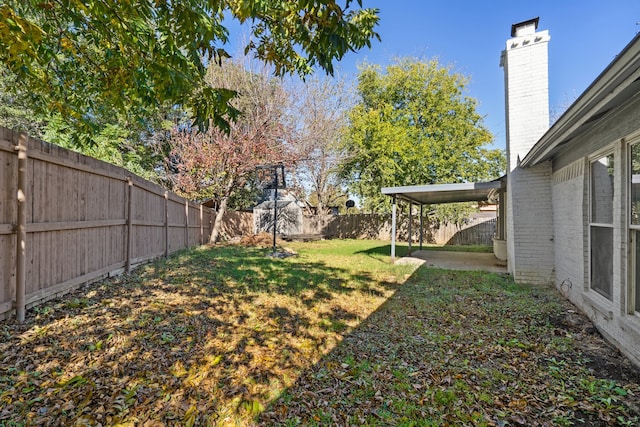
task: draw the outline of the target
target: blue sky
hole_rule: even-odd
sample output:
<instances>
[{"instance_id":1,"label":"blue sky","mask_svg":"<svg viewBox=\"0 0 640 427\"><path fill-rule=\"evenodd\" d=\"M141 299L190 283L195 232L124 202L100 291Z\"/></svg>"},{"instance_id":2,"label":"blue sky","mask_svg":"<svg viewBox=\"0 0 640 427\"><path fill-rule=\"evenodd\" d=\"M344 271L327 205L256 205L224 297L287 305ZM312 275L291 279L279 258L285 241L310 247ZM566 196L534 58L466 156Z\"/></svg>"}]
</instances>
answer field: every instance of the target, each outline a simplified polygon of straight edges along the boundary
<instances>
[{"instance_id":1,"label":"blue sky","mask_svg":"<svg viewBox=\"0 0 640 427\"><path fill-rule=\"evenodd\" d=\"M511 24L540 16L539 30L548 30L551 37L549 48L550 107L552 117L558 117L591 83L640 30L640 1L636 0L540 0L527 2L455 0L445 1L407 0L364 0L363 6L379 8L381 20L378 30L383 41L374 43L373 47L347 56L338 66L342 73L348 76L357 74L357 64L364 61L384 65L391 63L394 57L410 56L428 58L436 57L441 63L452 65L455 70L472 78L467 93L479 101L478 112L485 117L485 124L494 135L496 147L505 148L504 93L503 71L499 66L500 54L510 36Z\"/></svg>"}]
</instances>

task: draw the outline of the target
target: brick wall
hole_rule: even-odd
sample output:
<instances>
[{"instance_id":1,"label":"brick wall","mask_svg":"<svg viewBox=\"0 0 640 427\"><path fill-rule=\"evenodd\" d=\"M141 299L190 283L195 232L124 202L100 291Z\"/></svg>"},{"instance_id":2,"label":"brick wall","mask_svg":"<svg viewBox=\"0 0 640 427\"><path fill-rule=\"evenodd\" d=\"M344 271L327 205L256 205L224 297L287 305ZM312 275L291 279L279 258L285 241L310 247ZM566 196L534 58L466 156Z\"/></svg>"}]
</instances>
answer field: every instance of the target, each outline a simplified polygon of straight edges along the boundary
<instances>
[{"instance_id":1,"label":"brick wall","mask_svg":"<svg viewBox=\"0 0 640 427\"><path fill-rule=\"evenodd\" d=\"M540 284L547 284L553 281L553 215L551 199L551 164L542 164L533 168L521 169L517 165L549 127L548 86L548 43L550 39L548 31L542 31L511 38L506 43L506 47L502 54L501 62L505 75L505 103L506 101L508 179L507 192L507 242L509 270L516 281Z\"/></svg>"},{"instance_id":2,"label":"brick wall","mask_svg":"<svg viewBox=\"0 0 640 427\"><path fill-rule=\"evenodd\" d=\"M507 194L507 242L509 254L509 271L517 282L537 284L548 284L554 281L553 213L551 185L551 164L547 162L531 168L516 168L510 175Z\"/></svg>"},{"instance_id":3,"label":"brick wall","mask_svg":"<svg viewBox=\"0 0 640 427\"><path fill-rule=\"evenodd\" d=\"M588 248L588 230L586 225L588 220L587 185L585 170L586 160L582 159L553 173L552 178L552 195L553 211L555 277L556 285L561 292L571 300L575 302L584 289L585 277L589 277L585 262L585 252Z\"/></svg>"}]
</instances>

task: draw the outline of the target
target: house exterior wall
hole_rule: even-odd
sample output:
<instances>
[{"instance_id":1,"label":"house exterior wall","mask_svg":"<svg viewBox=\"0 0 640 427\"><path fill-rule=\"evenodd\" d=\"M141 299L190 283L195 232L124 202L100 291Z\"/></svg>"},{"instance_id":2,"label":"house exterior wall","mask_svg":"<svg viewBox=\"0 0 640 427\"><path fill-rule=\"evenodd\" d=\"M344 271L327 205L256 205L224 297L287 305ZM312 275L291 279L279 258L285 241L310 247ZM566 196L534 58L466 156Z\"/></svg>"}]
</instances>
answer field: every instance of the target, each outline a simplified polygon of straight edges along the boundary
<instances>
[{"instance_id":1,"label":"house exterior wall","mask_svg":"<svg viewBox=\"0 0 640 427\"><path fill-rule=\"evenodd\" d=\"M508 185L513 191L507 191L507 231L508 267L516 282L547 285L554 281L553 209L551 198L551 180L552 176L550 163L545 163L534 167L525 169L517 168L511 172Z\"/></svg>"},{"instance_id":2,"label":"house exterior wall","mask_svg":"<svg viewBox=\"0 0 640 427\"><path fill-rule=\"evenodd\" d=\"M629 144L640 141L639 101L635 100L624 106L604 122L595 127L582 137L572 142L562 155L554 159L552 194L554 226L555 276L555 286L590 318L599 331L636 364L640 365L640 315L627 311L627 297L629 289L633 284L630 274L629 255L629 227L628 223L629 197L628 193L629 169ZM613 202L613 284L611 300L590 289L590 258L589 225L591 162L609 151L614 153Z\"/></svg>"},{"instance_id":3,"label":"house exterior wall","mask_svg":"<svg viewBox=\"0 0 640 427\"><path fill-rule=\"evenodd\" d=\"M587 201L588 193L588 184L585 170L588 166L586 159L580 159L552 173L552 191L554 243L555 284L562 293L575 303L584 291L585 280L588 276L588 230L588 205Z\"/></svg>"}]
</instances>

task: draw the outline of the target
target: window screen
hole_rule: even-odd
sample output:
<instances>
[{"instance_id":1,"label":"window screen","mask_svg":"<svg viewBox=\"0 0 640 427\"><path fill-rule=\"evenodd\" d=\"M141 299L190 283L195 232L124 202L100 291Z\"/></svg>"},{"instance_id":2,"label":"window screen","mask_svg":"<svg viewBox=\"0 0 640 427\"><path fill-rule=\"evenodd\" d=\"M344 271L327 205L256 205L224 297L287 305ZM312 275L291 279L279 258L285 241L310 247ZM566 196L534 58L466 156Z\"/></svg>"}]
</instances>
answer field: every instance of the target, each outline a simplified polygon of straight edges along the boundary
<instances>
[{"instance_id":1,"label":"window screen","mask_svg":"<svg viewBox=\"0 0 640 427\"><path fill-rule=\"evenodd\" d=\"M609 154L591 163L590 174L591 178L590 195L590 285L593 290L610 299L611 299L613 276L613 212L614 190L613 182L614 172L613 154Z\"/></svg>"},{"instance_id":2,"label":"window screen","mask_svg":"<svg viewBox=\"0 0 640 427\"><path fill-rule=\"evenodd\" d=\"M634 272L634 277L630 284L633 297L630 301L630 305L632 305L632 311L640 313L640 144L633 144L630 151L631 156L630 169L630 231L634 244L632 256L630 258L630 271Z\"/></svg>"}]
</instances>

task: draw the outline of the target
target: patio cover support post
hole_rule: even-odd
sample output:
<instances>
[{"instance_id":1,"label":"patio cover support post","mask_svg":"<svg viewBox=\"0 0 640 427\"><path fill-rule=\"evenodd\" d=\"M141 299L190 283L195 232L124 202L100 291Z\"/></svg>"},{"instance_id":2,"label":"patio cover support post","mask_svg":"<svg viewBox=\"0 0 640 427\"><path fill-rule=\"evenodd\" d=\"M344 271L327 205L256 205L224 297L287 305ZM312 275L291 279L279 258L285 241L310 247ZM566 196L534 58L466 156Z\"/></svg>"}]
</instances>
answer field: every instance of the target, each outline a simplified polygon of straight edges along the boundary
<instances>
[{"instance_id":1,"label":"patio cover support post","mask_svg":"<svg viewBox=\"0 0 640 427\"><path fill-rule=\"evenodd\" d=\"M420 226L419 241L419 245L421 251L423 248L423 206L421 203L420 208Z\"/></svg>"},{"instance_id":2,"label":"patio cover support post","mask_svg":"<svg viewBox=\"0 0 640 427\"><path fill-rule=\"evenodd\" d=\"M408 255L411 256L412 250L412 213L413 203L411 202L409 203L408 228Z\"/></svg>"},{"instance_id":3,"label":"patio cover support post","mask_svg":"<svg viewBox=\"0 0 640 427\"><path fill-rule=\"evenodd\" d=\"M396 201L396 196L393 196L392 205L392 219L391 242L391 260L393 264L395 261L395 257L396 253L395 249L396 243L396 208L397 210Z\"/></svg>"},{"instance_id":4,"label":"patio cover support post","mask_svg":"<svg viewBox=\"0 0 640 427\"><path fill-rule=\"evenodd\" d=\"M26 133L20 133L18 145L15 147L18 154L18 177L17 200L17 225L16 230L17 234L16 275L16 315L18 323L24 323L25 319L26 303L25 297L26 293L26 255L27 233L26 227L27 223L27 207L26 202L27 182L27 151L28 137Z\"/></svg>"}]
</instances>

